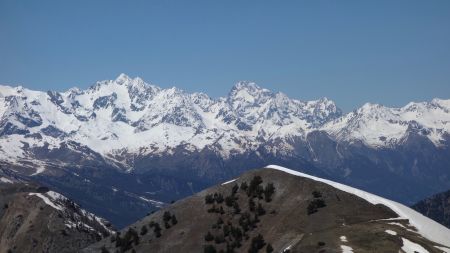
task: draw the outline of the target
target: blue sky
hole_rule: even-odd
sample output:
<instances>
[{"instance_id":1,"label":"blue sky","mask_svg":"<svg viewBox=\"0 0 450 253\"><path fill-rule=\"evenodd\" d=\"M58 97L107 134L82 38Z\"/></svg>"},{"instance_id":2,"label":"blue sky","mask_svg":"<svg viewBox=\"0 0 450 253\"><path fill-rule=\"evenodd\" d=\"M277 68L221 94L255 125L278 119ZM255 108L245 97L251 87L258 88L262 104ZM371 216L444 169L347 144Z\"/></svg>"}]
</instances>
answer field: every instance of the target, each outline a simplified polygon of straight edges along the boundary
<instances>
[{"instance_id":1,"label":"blue sky","mask_svg":"<svg viewBox=\"0 0 450 253\"><path fill-rule=\"evenodd\" d=\"M123 72L131 76L137 76L162 87L176 86L190 92L203 91L213 97L225 96L236 81L251 80L266 88L286 93L291 97L307 100L328 96L347 112L367 102L381 103L390 106L401 106L410 101L424 101L435 97L450 98L450 1L220 1L135 1L30 1L0 0L0 84L20 85L33 89L62 91L74 85L84 89L97 80L112 79Z\"/></svg>"}]
</instances>

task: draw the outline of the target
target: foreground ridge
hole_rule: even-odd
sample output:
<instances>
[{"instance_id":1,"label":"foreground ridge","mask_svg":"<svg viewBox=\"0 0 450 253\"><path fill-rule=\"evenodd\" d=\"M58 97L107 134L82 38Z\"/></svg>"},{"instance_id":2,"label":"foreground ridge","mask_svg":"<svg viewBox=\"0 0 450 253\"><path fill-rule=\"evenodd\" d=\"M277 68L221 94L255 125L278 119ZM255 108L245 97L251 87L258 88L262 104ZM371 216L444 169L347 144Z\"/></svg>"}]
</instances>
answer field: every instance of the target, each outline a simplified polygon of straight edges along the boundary
<instances>
[{"instance_id":1,"label":"foreground ridge","mask_svg":"<svg viewBox=\"0 0 450 253\"><path fill-rule=\"evenodd\" d=\"M267 168L275 169L294 175L312 179L321 182L328 184L338 189L355 195L362 198L375 205L377 204L381 204L386 206L398 214L400 219L408 219L410 223L414 226L421 235L428 239L439 243L446 246L450 247L450 229L449 229L412 209L404 205L391 200L386 199L371 193L366 192L346 185L306 174L276 165L269 165Z\"/></svg>"},{"instance_id":2,"label":"foreground ridge","mask_svg":"<svg viewBox=\"0 0 450 253\"><path fill-rule=\"evenodd\" d=\"M82 252L97 252L101 250L112 252L119 251L129 251L144 252L150 249L154 252L177 252L181 248L186 252L333 252L341 251L354 252L423 252L450 252L450 230L431 220L400 204L348 186L294 171L280 166L270 165L263 169L251 170L236 178L217 185L177 202L143 218L114 235L88 247Z\"/></svg>"}]
</instances>

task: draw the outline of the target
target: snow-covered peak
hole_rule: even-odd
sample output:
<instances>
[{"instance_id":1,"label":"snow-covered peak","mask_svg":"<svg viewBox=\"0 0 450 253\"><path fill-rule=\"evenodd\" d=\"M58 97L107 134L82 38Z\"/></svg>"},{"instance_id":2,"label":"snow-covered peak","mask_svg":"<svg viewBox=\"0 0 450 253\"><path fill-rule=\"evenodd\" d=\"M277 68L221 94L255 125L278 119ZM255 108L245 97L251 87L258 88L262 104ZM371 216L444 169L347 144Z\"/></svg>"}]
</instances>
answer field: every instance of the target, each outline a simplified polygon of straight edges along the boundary
<instances>
[{"instance_id":1,"label":"snow-covered peak","mask_svg":"<svg viewBox=\"0 0 450 253\"><path fill-rule=\"evenodd\" d=\"M252 104L258 102L262 99L266 99L273 96L272 92L266 89L259 87L256 83L248 81L240 81L233 86L229 93L228 98L232 104L238 101L245 103Z\"/></svg>"},{"instance_id":2,"label":"snow-covered peak","mask_svg":"<svg viewBox=\"0 0 450 253\"><path fill-rule=\"evenodd\" d=\"M378 147L390 146L397 144L406 138L411 131L428 138L437 145L440 145L444 135L450 133L450 111L448 106L449 100L434 99L430 102L412 102L400 108L393 108L387 107L377 104L366 103L360 108L326 124L322 129L330 133L338 139L350 141L355 140L359 140L371 146Z\"/></svg>"},{"instance_id":3,"label":"snow-covered peak","mask_svg":"<svg viewBox=\"0 0 450 253\"><path fill-rule=\"evenodd\" d=\"M123 73L122 73L113 81L116 83L120 85L125 84L123 83L128 83L133 80L127 75Z\"/></svg>"},{"instance_id":4,"label":"snow-covered peak","mask_svg":"<svg viewBox=\"0 0 450 253\"><path fill-rule=\"evenodd\" d=\"M440 106L441 107L446 110L450 110L450 99L444 99L434 98L431 103L434 105Z\"/></svg>"},{"instance_id":5,"label":"snow-covered peak","mask_svg":"<svg viewBox=\"0 0 450 253\"><path fill-rule=\"evenodd\" d=\"M253 91L264 90L254 82L250 81L238 81L238 82L234 84L231 90L231 92L236 91L243 90L243 89L251 91Z\"/></svg>"}]
</instances>

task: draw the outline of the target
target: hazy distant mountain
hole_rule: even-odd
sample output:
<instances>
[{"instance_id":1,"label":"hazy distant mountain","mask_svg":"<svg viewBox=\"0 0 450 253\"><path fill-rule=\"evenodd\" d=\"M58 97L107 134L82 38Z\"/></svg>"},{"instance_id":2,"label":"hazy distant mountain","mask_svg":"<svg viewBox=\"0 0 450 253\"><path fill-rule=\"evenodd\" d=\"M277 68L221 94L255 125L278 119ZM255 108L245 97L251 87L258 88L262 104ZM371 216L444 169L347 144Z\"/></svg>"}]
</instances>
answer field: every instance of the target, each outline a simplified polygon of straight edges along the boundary
<instances>
[{"instance_id":1,"label":"hazy distant mountain","mask_svg":"<svg viewBox=\"0 0 450 253\"><path fill-rule=\"evenodd\" d=\"M83 252L100 252L102 246L105 252L133 252L179 252L181 248L186 252L353 252L448 252L450 248L450 230L403 205L351 187L311 176L277 166L269 166L276 169L264 169L248 172L231 181L209 188L193 196L179 201L123 229L120 234L111 236L87 248Z\"/></svg>"},{"instance_id":2,"label":"hazy distant mountain","mask_svg":"<svg viewBox=\"0 0 450 253\"><path fill-rule=\"evenodd\" d=\"M426 216L440 223L449 228L450 228L450 190L445 192L439 193L418 202L411 207Z\"/></svg>"},{"instance_id":3,"label":"hazy distant mountain","mask_svg":"<svg viewBox=\"0 0 450 253\"><path fill-rule=\"evenodd\" d=\"M361 188L410 204L426 196L450 188L450 148L450 100L435 99L430 102L411 103L401 108L390 108L379 105L368 104L346 115L331 101L325 98L314 101L300 101L260 87L251 82L239 82L232 88L227 97L213 99L202 93L186 93L176 88L164 89L122 74L115 80L102 81L85 90L71 89L62 93L33 91L20 87L0 86L0 160L2 168L23 176L28 176L59 191L81 203L85 208L109 219L120 227L167 202L189 195L215 183L237 175L249 168L261 167L271 163L297 168Z\"/></svg>"}]
</instances>

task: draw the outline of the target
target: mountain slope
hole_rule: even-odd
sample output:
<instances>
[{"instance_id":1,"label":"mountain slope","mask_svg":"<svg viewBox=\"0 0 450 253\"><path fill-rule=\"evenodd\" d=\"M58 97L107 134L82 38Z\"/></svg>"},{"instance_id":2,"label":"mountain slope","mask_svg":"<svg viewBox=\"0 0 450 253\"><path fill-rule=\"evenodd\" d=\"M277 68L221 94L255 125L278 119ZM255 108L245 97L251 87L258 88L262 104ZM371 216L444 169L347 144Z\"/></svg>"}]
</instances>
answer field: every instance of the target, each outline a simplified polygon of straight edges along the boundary
<instances>
[{"instance_id":1,"label":"mountain slope","mask_svg":"<svg viewBox=\"0 0 450 253\"><path fill-rule=\"evenodd\" d=\"M270 168L250 171L232 180L205 190L193 196L179 201L141 220L122 230L121 235L103 240L87 248L83 252L96 252L103 247L110 251L129 252L133 250L140 252L151 250L155 252L176 252L181 248L187 252L215 252L221 250L229 252L266 252L268 245L276 252L414 252L441 252L450 250L450 230L406 207L397 203L348 186L304 174L277 166L268 166Z\"/></svg>"},{"instance_id":2,"label":"mountain slope","mask_svg":"<svg viewBox=\"0 0 450 253\"><path fill-rule=\"evenodd\" d=\"M450 228L450 191L446 191L432 196L420 201L412 206L412 208L426 216L436 221L449 228Z\"/></svg>"},{"instance_id":3,"label":"mountain slope","mask_svg":"<svg viewBox=\"0 0 450 253\"><path fill-rule=\"evenodd\" d=\"M344 115L334 102L325 98L312 101L302 101L262 88L251 82L238 82L225 97L214 99L202 93L187 93L176 88L165 89L122 74L116 79L98 82L86 90L73 88L65 92L49 92L34 91L19 87L0 86L0 165L3 169L35 180L79 202L88 210L107 218L119 227L125 226L146 213L174 200L188 196L207 187L238 175L247 169L275 163L360 188L410 205L427 196L450 188L450 141L450 100L435 99L430 102L411 103L401 108L390 108L379 105L367 104L353 112Z\"/></svg>"},{"instance_id":4,"label":"mountain slope","mask_svg":"<svg viewBox=\"0 0 450 253\"><path fill-rule=\"evenodd\" d=\"M31 183L18 182L13 179L9 179L0 181L0 252L74 252L109 235L112 231L107 222L100 218L82 209L75 203L58 193L49 190L45 187L41 187Z\"/></svg>"}]
</instances>

